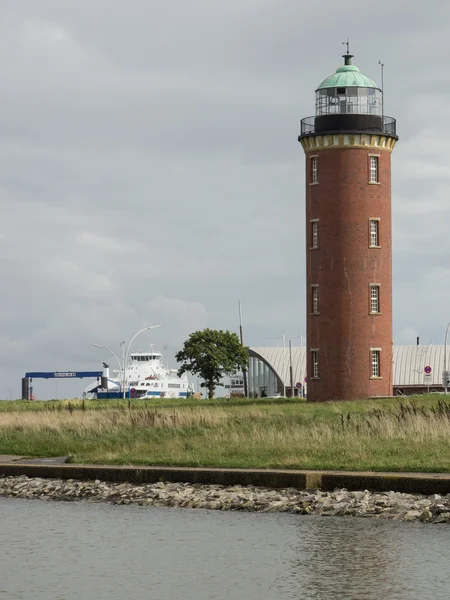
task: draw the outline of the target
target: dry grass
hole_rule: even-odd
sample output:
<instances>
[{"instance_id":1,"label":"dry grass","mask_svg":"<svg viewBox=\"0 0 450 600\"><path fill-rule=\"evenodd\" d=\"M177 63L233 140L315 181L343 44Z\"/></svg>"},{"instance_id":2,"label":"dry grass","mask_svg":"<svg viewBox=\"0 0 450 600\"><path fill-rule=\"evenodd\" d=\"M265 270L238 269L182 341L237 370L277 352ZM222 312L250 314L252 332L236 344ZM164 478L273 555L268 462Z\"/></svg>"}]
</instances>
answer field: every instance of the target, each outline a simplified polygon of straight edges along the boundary
<instances>
[{"instance_id":1,"label":"dry grass","mask_svg":"<svg viewBox=\"0 0 450 600\"><path fill-rule=\"evenodd\" d=\"M146 410L122 410L112 409L99 412L90 411L84 412L66 412L0 413L0 430L38 432L47 431L62 432L66 431L89 432L100 435L109 432L121 430L128 427L167 429L181 429L195 427L217 427L227 419L227 413L222 410L205 409L171 410L166 411Z\"/></svg>"},{"instance_id":2,"label":"dry grass","mask_svg":"<svg viewBox=\"0 0 450 600\"><path fill-rule=\"evenodd\" d=\"M99 412L89 411L84 412L76 411L16 413L12 412L0 413L0 430L37 432L42 431L82 431L100 434L113 431L119 431L126 427L139 428L150 428L170 430L181 430L200 427L209 429L222 428L222 434L228 437L234 435L241 436L244 423L246 432L251 434L251 438L259 442L267 441L269 435L275 435L280 442L287 436L302 437L323 442L346 438L351 438L410 439L418 440L446 438L450 436L450 413L433 411L413 412L409 411L399 412L386 411L370 412L363 416L338 413L336 405L331 405L331 410L338 418L322 421L300 423L296 420L282 419L274 419L274 415L265 411L252 409L238 415L235 411L220 408L198 408L160 410L144 409L125 410L111 409Z\"/></svg>"},{"instance_id":3,"label":"dry grass","mask_svg":"<svg viewBox=\"0 0 450 600\"><path fill-rule=\"evenodd\" d=\"M289 403L285 405L264 403L235 406L223 404L215 407L207 405L159 408L118 406L97 410L87 410L66 404L62 410L42 410L31 412L0 412L0 453L28 454L34 456L70 455L74 461L85 462L253 467L266 467L444 471L450 469L450 404L431 402L423 405L366 403L364 407L347 404L332 404L321 407Z\"/></svg>"}]
</instances>

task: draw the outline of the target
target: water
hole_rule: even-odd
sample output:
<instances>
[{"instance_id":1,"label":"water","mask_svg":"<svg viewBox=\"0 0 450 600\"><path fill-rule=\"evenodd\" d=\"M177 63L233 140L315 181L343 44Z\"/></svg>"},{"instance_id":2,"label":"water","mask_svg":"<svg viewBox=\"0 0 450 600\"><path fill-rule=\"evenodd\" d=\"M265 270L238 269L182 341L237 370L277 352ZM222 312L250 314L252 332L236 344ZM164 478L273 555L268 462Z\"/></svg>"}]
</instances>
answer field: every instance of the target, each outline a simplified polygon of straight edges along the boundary
<instances>
[{"instance_id":1,"label":"water","mask_svg":"<svg viewBox=\"0 0 450 600\"><path fill-rule=\"evenodd\" d=\"M56 503L37 501L0 499L0 599L17 600L142 600L285 600L360 600L448 600L450 596L450 527L348 518L324 518L307 516L168 509L83 503Z\"/></svg>"}]
</instances>

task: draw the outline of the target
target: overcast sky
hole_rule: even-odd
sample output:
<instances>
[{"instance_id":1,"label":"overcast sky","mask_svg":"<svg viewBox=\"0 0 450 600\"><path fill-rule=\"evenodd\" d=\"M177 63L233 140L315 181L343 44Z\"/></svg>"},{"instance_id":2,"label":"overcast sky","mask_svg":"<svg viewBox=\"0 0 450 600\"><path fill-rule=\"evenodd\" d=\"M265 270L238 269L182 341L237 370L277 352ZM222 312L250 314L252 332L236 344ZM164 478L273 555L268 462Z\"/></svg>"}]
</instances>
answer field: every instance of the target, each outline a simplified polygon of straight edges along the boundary
<instances>
[{"instance_id":1,"label":"overcast sky","mask_svg":"<svg viewBox=\"0 0 450 600\"><path fill-rule=\"evenodd\" d=\"M450 6L447 1L378 0L376 6L359 1L239 0L0 0L0 244L1 278L0 348L0 397L20 396L20 381L26 370L95 370L112 357L91 346L91 341L116 350L142 326L163 323L164 327L140 337L136 350L155 342L175 367L173 356L191 332L204 327L238 330L237 299L242 302L246 344L254 346L280 344L274 336L305 334L304 153L297 140L299 119L314 114L314 88L341 64L342 42L348 35L356 63L366 75L380 81L379 59L385 63L385 113L396 118L400 138L393 155L394 273L394 337L396 343L442 343L450 312L450 69ZM80 395L87 381L34 383L37 397Z\"/></svg>"}]
</instances>

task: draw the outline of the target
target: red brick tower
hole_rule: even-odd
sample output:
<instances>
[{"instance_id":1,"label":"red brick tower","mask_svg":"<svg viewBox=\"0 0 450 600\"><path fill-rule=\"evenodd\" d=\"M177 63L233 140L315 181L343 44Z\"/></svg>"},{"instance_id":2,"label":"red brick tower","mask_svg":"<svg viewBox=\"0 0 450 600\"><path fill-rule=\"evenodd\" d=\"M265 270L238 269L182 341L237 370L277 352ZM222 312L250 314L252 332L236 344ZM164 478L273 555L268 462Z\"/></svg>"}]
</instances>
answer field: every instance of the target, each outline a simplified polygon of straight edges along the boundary
<instances>
[{"instance_id":1,"label":"red brick tower","mask_svg":"<svg viewBox=\"0 0 450 600\"><path fill-rule=\"evenodd\" d=\"M316 92L316 116L302 119L299 139L306 154L307 353L308 401L355 399L392 395L392 244L391 221L391 153L397 140L395 120L383 114L382 92L372 80L362 74L352 62L352 55L346 53L344 65L322 82Z\"/></svg>"}]
</instances>

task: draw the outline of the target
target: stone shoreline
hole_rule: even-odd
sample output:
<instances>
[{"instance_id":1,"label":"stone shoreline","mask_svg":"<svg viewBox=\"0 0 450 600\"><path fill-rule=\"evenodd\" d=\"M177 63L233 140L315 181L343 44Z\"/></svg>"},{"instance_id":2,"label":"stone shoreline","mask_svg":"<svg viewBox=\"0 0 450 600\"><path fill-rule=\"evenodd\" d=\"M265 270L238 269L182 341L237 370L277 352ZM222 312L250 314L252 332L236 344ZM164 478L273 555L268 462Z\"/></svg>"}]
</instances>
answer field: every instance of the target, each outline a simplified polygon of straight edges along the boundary
<instances>
[{"instance_id":1,"label":"stone shoreline","mask_svg":"<svg viewBox=\"0 0 450 600\"><path fill-rule=\"evenodd\" d=\"M99 481L85 481L3 476L0 480L0 496L10 498L39 499L59 501L69 501L86 500L94 502L105 502L118 505L131 505L188 508L200 508L216 510L236 510L254 512L281 512L327 516L349 516L435 523L450 523L450 494L444 495L434 494L430 496L392 492L349 491L345 489L337 489L331 492L317 490L275 489L254 487L209 485L161 482L150 484L113 483Z\"/></svg>"}]
</instances>

